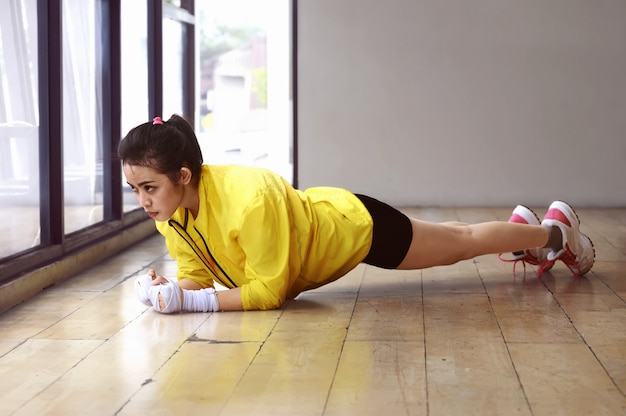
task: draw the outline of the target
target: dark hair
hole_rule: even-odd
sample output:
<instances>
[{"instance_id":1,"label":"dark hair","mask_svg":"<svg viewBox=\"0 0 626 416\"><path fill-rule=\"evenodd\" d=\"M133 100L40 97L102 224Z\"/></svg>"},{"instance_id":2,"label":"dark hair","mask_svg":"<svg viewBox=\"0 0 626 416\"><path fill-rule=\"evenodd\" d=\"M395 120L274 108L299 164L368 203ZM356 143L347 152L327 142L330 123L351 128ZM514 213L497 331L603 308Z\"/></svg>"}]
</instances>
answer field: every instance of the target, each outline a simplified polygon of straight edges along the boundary
<instances>
[{"instance_id":1,"label":"dark hair","mask_svg":"<svg viewBox=\"0 0 626 416\"><path fill-rule=\"evenodd\" d=\"M198 181L200 176L203 162L202 153L196 136L190 124L183 118L175 114L167 121L157 125L152 122L143 123L131 129L118 145L118 156L124 164L151 168L162 174L167 175L174 183L178 180L181 168L186 167L190 169L194 181Z\"/></svg>"}]
</instances>

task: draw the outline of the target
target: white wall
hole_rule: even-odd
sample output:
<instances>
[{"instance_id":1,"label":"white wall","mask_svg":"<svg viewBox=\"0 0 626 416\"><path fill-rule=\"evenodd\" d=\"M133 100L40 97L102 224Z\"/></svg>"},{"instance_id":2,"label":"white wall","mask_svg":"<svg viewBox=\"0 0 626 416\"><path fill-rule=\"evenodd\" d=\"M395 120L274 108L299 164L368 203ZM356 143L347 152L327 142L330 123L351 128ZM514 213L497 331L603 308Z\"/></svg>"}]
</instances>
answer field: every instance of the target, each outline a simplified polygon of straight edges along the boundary
<instances>
[{"instance_id":1,"label":"white wall","mask_svg":"<svg viewBox=\"0 0 626 416\"><path fill-rule=\"evenodd\" d=\"M300 189L318 185L340 186L379 198L396 205L467 206L508 206L518 203L541 206L559 198L578 206L626 206L626 2L622 0L472 0L312 0L298 2L298 182Z\"/></svg>"}]
</instances>

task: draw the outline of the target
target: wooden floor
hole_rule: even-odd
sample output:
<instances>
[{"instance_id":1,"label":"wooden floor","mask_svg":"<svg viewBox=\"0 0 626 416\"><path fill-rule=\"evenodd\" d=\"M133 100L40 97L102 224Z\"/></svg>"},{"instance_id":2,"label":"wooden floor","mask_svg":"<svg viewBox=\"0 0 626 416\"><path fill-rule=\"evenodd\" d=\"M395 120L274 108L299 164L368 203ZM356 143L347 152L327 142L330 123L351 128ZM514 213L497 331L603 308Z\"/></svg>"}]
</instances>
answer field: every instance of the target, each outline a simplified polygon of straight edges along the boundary
<instances>
[{"instance_id":1,"label":"wooden floor","mask_svg":"<svg viewBox=\"0 0 626 416\"><path fill-rule=\"evenodd\" d=\"M147 308L134 298L133 279L151 266L174 276L175 265L166 254L161 238L156 235L126 252L45 291L34 298L0 315L0 415L533 415L626 415L626 209L579 209L583 230L593 239L597 252L596 265L586 277L576 278L561 264L539 278L531 265L524 274L520 264L514 277L511 266L491 255L445 267L409 272L386 271L361 265L334 284L302 295L279 310L262 312L162 315ZM511 209L406 209L410 213L432 221L459 220L469 222L508 218Z\"/></svg>"}]
</instances>

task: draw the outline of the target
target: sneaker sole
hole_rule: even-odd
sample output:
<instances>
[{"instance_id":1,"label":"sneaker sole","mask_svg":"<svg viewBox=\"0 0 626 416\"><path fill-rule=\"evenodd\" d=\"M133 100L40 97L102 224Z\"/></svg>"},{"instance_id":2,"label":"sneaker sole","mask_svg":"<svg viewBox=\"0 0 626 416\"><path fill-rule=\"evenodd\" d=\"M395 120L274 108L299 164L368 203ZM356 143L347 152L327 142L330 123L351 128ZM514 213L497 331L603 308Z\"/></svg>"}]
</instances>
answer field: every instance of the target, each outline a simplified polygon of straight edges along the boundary
<instances>
[{"instance_id":1,"label":"sneaker sole","mask_svg":"<svg viewBox=\"0 0 626 416\"><path fill-rule=\"evenodd\" d=\"M579 276L581 276L589 272L595 263L595 259L596 255L595 247L592 240L585 234L581 233L587 240L589 243L591 247L591 249L593 253L593 258L589 267L584 270L581 270Z\"/></svg>"}]
</instances>

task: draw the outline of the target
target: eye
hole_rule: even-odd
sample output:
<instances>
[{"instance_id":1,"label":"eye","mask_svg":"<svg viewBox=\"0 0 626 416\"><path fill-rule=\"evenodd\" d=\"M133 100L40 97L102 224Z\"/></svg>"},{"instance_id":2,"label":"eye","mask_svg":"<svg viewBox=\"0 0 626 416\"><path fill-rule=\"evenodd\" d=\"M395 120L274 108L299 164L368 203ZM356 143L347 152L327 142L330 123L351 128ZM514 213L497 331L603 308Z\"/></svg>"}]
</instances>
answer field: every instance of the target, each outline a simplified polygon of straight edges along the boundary
<instances>
[{"instance_id":1,"label":"eye","mask_svg":"<svg viewBox=\"0 0 626 416\"><path fill-rule=\"evenodd\" d=\"M133 193L137 193L138 192L137 188L133 187L135 186L130 185L129 186Z\"/></svg>"},{"instance_id":2,"label":"eye","mask_svg":"<svg viewBox=\"0 0 626 416\"><path fill-rule=\"evenodd\" d=\"M148 185L147 184L144 188L146 192L151 193L155 188L152 186Z\"/></svg>"}]
</instances>

